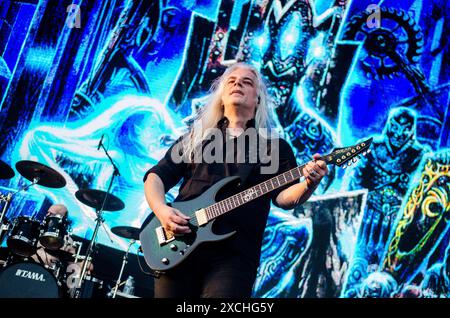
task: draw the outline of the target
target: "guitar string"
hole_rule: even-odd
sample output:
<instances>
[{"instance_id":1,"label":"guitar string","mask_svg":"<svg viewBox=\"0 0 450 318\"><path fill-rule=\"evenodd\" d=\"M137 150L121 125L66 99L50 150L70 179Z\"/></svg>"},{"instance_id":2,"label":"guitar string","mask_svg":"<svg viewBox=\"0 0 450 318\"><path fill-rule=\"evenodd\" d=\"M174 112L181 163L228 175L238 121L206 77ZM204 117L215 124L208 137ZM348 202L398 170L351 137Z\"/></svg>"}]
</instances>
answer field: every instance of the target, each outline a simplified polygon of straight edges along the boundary
<instances>
[{"instance_id":1,"label":"guitar string","mask_svg":"<svg viewBox=\"0 0 450 318\"><path fill-rule=\"evenodd\" d=\"M286 171L276 176L264 181L241 192L237 194L231 196L204 208L205 210L213 206L218 206L222 202L226 201L235 196L237 196L248 190L269 182L273 184L273 180L276 179L282 175L289 173L295 170L299 170L299 177L295 177L290 181L286 182L286 177L285 180L285 184L280 184L278 180L278 186L273 188L272 190L268 191L264 194L269 193L278 188L284 185L294 181L301 178L303 175L300 169L307 165L307 162L296 167ZM195 215L196 210L193 214L189 215L190 219L188 225L190 224L194 226L198 227L197 219ZM249 200L243 203L243 204L239 204L239 206L244 204L249 202L263 195L262 193L254 197ZM227 212L236 208L237 206L233 208L218 215L219 216ZM323 159L321 156L318 160ZM208 222L213 219L208 219ZM267 185L266 188L267 190Z\"/></svg>"},{"instance_id":2,"label":"guitar string","mask_svg":"<svg viewBox=\"0 0 450 318\"><path fill-rule=\"evenodd\" d=\"M213 206L219 206L220 203L225 204L225 208L229 210L223 212L219 210L219 214L210 218L209 218L208 214L206 215L207 219L207 223L213 219L223 214L249 202L263 195L292 182L304 176L301 169L307 165L309 161L298 166L269 179L238 193L204 208L205 210ZM252 188L255 189L257 196L251 198L243 203L239 203L237 199L238 205L229 209L226 204L228 200L234 197L238 197L238 196ZM370 144L368 141L362 142L362 148L351 156L345 161L347 161L353 158L357 155L369 148ZM277 186L265 193L261 189L261 185L265 184L266 190L268 190L267 183L271 182L273 188L273 182L276 178L278 182L278 186ZM199 227L195 213L199 210L197 210L192 214L187 216L191 217L190 218L187 225L191 225L197 227ZM352 150L355 146L352 147L350 147L339 149L341 153ZM294 179L287 181L285 174L287 175L289 172ZM280 180L277 179L283 175L285 180L284 184L280 184ZM326 162L325 156L322 156L312 161L313 163L317 160L325 160ZM299 173L299 177L294 177L293 173L296 169ZM255 188L259 186L260 188L261 194L258 194L258 192ZM345 165L345 162L341 163Z\"/></svg>"},{"instance_id":3,"label":"guitar string","mask_svg":"<svg viewBox=\"0 0 450 318\"><path fill-rule=\"evenodd\" d=\"M318 160L326 160L324 155L312 161L309 161L269 179L238 193L204 208L205 210L213 206L217 206L219 209L219 215L209 218L207 214L207 222L234 209L251 201L263 195L283 186L284 185L294 181L304 176L300 169L304 167L310 162L314 162ZM238 196L252 188L255 189L257 196L253 197L241 204L237 199L238 205L228 210L227 204L230 199ZM260 190L262 184L265 184L266 189L269 182L273 185L273 182L276 178L278 182L278 185L265 193L258 194L258 190L256 190L256 187L260 186ZM358 155L366 149L371 144L366 142L365 141L366 145L352 155L348 157L346 161L351 159ZM290 173L293 177L292 171L296 171L294 170L298 170L300 176L292 178L289 182L284 175ZM190 223L194 226L198 226L197 219L195 215L196 210L193 214L189 215L191 221ZM348 147L340 149L341 152L351 151L353 147ZM284 184L280 184L278 178L283 175L285 180ZM224 204L227 211L222 212L219 206L221 203ZM231 202L229 206L232 206Z\"/></svg>"}]
</instances>

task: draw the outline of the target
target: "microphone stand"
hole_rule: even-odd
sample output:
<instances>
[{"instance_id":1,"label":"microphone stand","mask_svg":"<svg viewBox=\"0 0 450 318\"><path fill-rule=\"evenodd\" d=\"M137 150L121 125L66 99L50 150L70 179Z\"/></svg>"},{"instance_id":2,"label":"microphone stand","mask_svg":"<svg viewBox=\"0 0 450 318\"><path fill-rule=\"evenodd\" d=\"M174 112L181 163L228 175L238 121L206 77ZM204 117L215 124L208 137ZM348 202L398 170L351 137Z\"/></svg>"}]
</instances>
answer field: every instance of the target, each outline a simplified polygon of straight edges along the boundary
<instances>
[{"instance_id":1,"label":"microphone stand","mask_svg":"<svg viewBox=\"0 0 450 318\"><path fill-rule=\"evenodd\" d=\"M113 173L110 180L106 194L103 201L100 209L96 211L97 216L95 229L88 247L85 261L82 268L81 275L79 279L77 288L80 293L80 289L83 281L84 281L87 269L87 266L92 254L96 238L97 238L99 228L104 223L103 214L103 210L108 198L108 194L110 193L114 180L116 176L120 176L120 173L117 167L114 163L112 159L109 155L107 150L104 146L102 142L100 142L100 146L102 147L111 163L114 169ZM79 292L78 296L80 296Z\"/></svg>"}]
</instances>

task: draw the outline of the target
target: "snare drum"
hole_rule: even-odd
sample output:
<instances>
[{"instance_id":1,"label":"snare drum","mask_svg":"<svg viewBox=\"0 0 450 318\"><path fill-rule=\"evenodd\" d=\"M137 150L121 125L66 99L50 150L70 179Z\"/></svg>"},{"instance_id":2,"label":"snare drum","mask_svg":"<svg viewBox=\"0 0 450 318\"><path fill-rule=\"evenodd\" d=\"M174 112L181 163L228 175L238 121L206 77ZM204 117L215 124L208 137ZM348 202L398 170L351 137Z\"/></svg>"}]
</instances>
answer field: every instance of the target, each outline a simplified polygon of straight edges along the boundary
<instances>
[{"instance_id":1,"label":"snare drum","mask_svg":"<svg viewBox=\"0 0 450 318\"><path fill-rule=\"evenodd\" d=\"M67 218L60 215L48 215L42 224L41 234L39 240L41 245L48 249L53 250L58 250L64 245L65 241L64 239L67 233Z\"/></svg>"},{"instance_id":2,"label":"snare drum","mask_svg":"<svg viewBox=\"0 0 450 318\"><path fill-rule=\"evenodd\" d=\"M56 279L52 273L40 264L29 262L13 263L5 268L0 274L0 298L56 298L60 297L60 290Z\"/></svg>"},{"instance_id":3,"label":"snare drum","mask_svg":"<svg viewBox=\"0 0 450 318\"><path fill-rule=\"evenodd\" d=\"M29 257L36 252L40 229L40 223L36 220L29 217L17 217L13 222L9 236L7 240L7 244L11 251L15 254L24 257Z\"/></svg>"}]
</instances>

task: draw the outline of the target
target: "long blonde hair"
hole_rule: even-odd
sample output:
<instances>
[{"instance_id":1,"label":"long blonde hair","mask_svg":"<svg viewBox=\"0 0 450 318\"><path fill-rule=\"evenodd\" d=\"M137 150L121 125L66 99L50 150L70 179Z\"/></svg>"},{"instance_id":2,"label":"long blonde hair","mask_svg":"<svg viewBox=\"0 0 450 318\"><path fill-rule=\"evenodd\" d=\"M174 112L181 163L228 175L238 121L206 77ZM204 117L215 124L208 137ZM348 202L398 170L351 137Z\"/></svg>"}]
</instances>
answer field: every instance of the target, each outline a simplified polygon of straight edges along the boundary
<instances>
[{"instance_id":1,"label":"long blonde hair","mask_svg":"<svg viewBox=\"0 0 450 318\"><path fill-rule=\"evenodd\" d=\"M224 110L222 100L222 95L226 81L231 73L237 69L244 68L250 70L255 76L257 80L257 94L259 97L259 103L257 104L255 118L255 127L257 130L264 129L269 133L275 132L276 123L273 111L273 103L268 93L267 88L259 71L254 66L239 62L228 67L224 73L214 81L211 87L209 96L205 105L200 110L189 131L182 140L182 144L183 154L191 160L193 158L196 151L201 151L202 142L206 138L208 129L216 127L218 121L224 117Z\"/></svg>"}]
</instances>

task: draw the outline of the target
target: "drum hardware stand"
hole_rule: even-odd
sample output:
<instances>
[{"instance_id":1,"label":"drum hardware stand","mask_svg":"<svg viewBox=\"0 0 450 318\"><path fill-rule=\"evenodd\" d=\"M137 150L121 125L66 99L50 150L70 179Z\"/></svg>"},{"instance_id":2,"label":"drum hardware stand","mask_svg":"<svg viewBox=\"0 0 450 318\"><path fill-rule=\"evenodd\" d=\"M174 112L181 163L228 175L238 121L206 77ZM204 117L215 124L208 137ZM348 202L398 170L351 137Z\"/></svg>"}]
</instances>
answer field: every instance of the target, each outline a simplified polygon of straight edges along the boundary
<instances>
[{"instance_id":1,"label":"drum hardware stand","mask_svg":"<svg viewBox=\"0 0 450 318\"><path fill-rule=\"evenodd\" d=\"M114 169L113 173L110 180L106 194L104 198L100 209L96 211L97 216L96 221L96 225L90 242L86 253L86 257L77 286L77 299L81 294L81 287L86 275L87 268L89 260L92 259L91 256L98 233L99 228L104 222L103 214L103 210L108 198L108 194L112 191L111 190L114 180L116 176L120 176L120 173L117 167L114 163L112 159L109 155L107 150L104 146L101 139L98 148L102 147L111 163Z\"/></svg>"},{"instance_id":2,"label":"drum hardware stand","mask_svg":"<svg viewBox=\"0 0 450 318\"><path fill-rule=\"evenodd\" d=\"M82 244L81 242L75 242L72 244L77 246L77 250L75 256L74 262L76 263L80 259Z\"/></svg>"},{"instance_id":3,"label":"drum hardware stand","mask_svg":"<svg viewBox=\"0 0 450 318\"><path fill-rule=\"evenodd\" d=\"M34 177L32 183L28 184L29 185L24 186L18 190L16 192L12 193L12 197L13 196L22 191L27 191L30 187L35 185L36 184L40 181L40 178L39 177L35 177L35 179Z\"/></svg>"},{"instance_id":4,"label":"drum hardware stand","mask_svg":"<svg viewBox=\"0 0 450 318\"><path fill-rule=\"evenodd\" d=\"M91 239L86 253L86 257L84 262L83 265L80 277L78 281L77 288L80 289L83 281L84 281L86 274L88 263L91 258L91 256L93 252L95 242L98 232L98 230L100 226L104 221L103 217L102 216L102 209L98 210L100 211L96 211L97 216L95 229Z\"/></svg>"},{"instance_id":5,"label":"drum hardware stand","mask_svg":"<svg viewBox=\"0 0 450 318\"><path fill-rule=\"evenodd\" d=\"M11 201L13 195L11 194L13 193L9 193L6 195L0 194L0 202L4 202L5 204L0 215L0 239L2 236L2 234L5 229L6 232L7 228L3 226L3 219L5 215Z\"/></svg>"},{"instance_id":6,"label":"drum hardware stand","mask_svg":"<svg viewBox=\"0 0 450 318\"><path fill-rule=\"evenodd\" d=\"M106 234L111 242L112 243L114 243L114 239L113 241L105 226L103 222L102 225L102 226Z\"/></svg>"},{"instance_id":7,"label":"drum hardware stand","mask_svg":"<svg viewBox=\"0 0 450 318\"><path fill-rule=\"evenodd\" d=\"M118 279L116 285L113 289L114 289L114 292L112 298L115 298L118 289L124 282L121 283L121 280L123 273L125 267L128 262L128 256L131 246L136 242L133 238L130 242L130 243L126 252L123 257L123 260L121 268Z\"/></svg>"},{"instance_id":8,"label":"drum hardware stand","mask_svg":"<svg viewBox=\"0 0 450 318\"><path fill-rule=\"evenodd\" d=\"M14 196L18 193L22 191L25 191L32 186L38 183L40 179L39 177L36 177L31 184L24 186L15 192L10 192L6 195L0 194L0 202L5 202L5 204L0 215L0 238L3 231L8 229L4 229L3 224L3 220L7 210Z\"/></svg>"}]
</instances>

